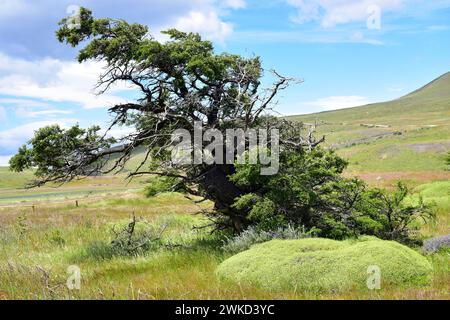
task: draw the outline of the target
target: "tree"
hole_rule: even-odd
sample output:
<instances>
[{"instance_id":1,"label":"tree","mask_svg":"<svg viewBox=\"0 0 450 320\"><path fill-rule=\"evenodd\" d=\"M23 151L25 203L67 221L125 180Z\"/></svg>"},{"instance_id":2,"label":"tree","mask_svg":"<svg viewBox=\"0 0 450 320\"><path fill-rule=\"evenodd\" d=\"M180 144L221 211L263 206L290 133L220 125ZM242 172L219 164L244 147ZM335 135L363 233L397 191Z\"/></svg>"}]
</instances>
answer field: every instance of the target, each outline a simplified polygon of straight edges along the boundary
<instances>
[{"instance_id":1,"label":"tree","mask_svg":"<svg viewBox=\"0 0 450 320\"><path fill-rule=\"evenodd\" d=\"M450 152L449 152L446 157L445 159L447 166L449 166L450 168Z\"/></svg>"},{"instance_id":2,"label":"tree","mask_svg":"<svg viewBox=\"0 0 450 320\"><path fill-rule=\"evenodd\" d=\"M85 130L77 126L67 130L54 126L39 130L27 146L22 147L10 163L12 169L18 171L31 167L36 167L37 180L34 185L39 186L48 182L66 182L78 177L100 172L107 173L121 170L136 148L145 146L146 152L145 159L130 176L149 174L174 177L180 179L174 187L215 201L215 209L228 217L237 231L242 231L246 224L244 217L233 207L234 201L243 194L242 190L228 178L235 172L234 164L174 165L170 158L171 134L177 129L185 129L192 133L194 121L202 122L203 130L214 129L223 132L228 128L277 128L281 130L286 150L298 150L316 147L322 140L316 141L311 135L306 139L294 134L303 128L300 124L294 124L264 115L274 105L277 94L286 88L295 79L284 77L273 71L272 75L275 79L273 86L267 89L261 88L262 67L259 57L246 58L226 53L216 55L211 42L202 40L198 34L181 32L174 29L164 31L171 39L165 43L161 43L149 36L147 27L139 24L130 24L125 21L106 18L95 19L90 10L81 7L78 28L72 27L71 18L63 19L56 34L59 41L74 46L86 44L79 52L78 61L96 60L105 63L105 71L100 76L97 88L99 94L104 93L117 83L124 82L135 87L142 96L134 103L115 105L109 110L113 117L110 128L126 125L134 127L136 131L120 141L107 139L98 126ZM113 166L106 166L112 157L116 159Z\"/></svg>"},{"instance_id":3,"label":"tree","mask_svg":"<svg viewBox=\"0 0 450 320\"><path fill-rule=\"evenodd\" d=\"M99 94L105 93L115 85L123 82L134 87L140 95L136 102L116 105L109 109L112 119L109 129L122 126L130 126L135 130L120 141L111 138L98 127L83 129L77 126L65 130L56 125L40 129L30 141L10 161L11 170L20 171L31 167L36 168L37 179L32 186L40 186L49 182L67 182L77 178L102 173L121 172L136 148L145 149L145 159L129 174L129 178L146 174L157 175L167 180L157 182L161 185L169 185L171 190L179 190L214 202L214 212L207 212L217 229L230 229L239 234L250 226L269 229L288 223L314 228L320 235L337 238L361 233L356 218L359 203L365 190L364 184L357 180L348 180L340 177L347 163L331 151L319 147L325 138L315 139L315 126L306 126L271 116L269 111L274 108L278 94L296 80L282 76L273 70L267 76L273 77L273 85L265 89L261 85L264 72L259 57L246 58L226 53L216 54L211 42L202 40L198 34L186 33L171 29L164 32L170 39L163 44L150 36L146 26L107 18L94 18L90 10L81 7L77 27L73 26L71 18L63 19L57 32L57 39L74 47L83 45L78 54L78 62L94 60L104 63L105 69L99 78L97 89ZM239 162L177 163L172 157L174 132L181 129L191 135L195 135L196 123L201 124L202 136L208 129L224 134L229 128L252 129L264 129L269 133L266 154L274 154L276 150L271 129L279 131L279 173L272 175L261 175L262 163L250 163L253 150L248 145L250 137L246 137L244 160ZM215 150L212 155L225 158L225 151ZM200 141L200 147L207 147L210 142ZM150 188L147 193L155 194L154 188Z\"/></svg>"},{"instance_id":4,"label":"tree","mask_svg":"<svg viewBox=\"0 0 450 320\"><path fill-rule=\"evenodd\" d=\"M373 234L383 239L399 241L408 244L419 244L421 241L417 238L417 233L419 226L418 219L427 222L435 219L435 213L432 205L424 203L421 196L416 205L412 200L407 198L410 192L407 186L399 181L394 191L390 192L379 189L371 189L365 194L365 198L363 210L366 214L365 217L370 217L379 225L372 229Z\"/></svg>"}]
</instances>

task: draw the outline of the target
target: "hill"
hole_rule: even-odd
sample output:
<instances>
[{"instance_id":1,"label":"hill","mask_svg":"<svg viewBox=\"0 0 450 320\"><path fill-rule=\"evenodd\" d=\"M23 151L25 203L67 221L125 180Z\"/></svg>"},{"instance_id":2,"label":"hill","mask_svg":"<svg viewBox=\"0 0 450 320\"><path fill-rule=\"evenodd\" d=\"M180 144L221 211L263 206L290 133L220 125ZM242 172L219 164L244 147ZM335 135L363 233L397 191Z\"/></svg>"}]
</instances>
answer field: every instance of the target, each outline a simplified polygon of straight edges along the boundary
<instances>
[{"instance_id":1,"label":"hill","mask_svg":"<svg viewBox=\"0 0 450 320\"><path fill-rule=\"evenodd\" d=\"M450 150L450 71L419 89L407 95L392 101L351 108L306 115L287 117L292 120L301 121L308 124L318 123L318 134L325 134L327 138L327 145L337 150L339 154L350 160L349 172L362 174L369 178L380 179L380 173L385 173L381 178L403 177L421 180L429 180L450 179L450 173L445 171L444 155Z\"/></svg>"},{"instance_id":2,"label":"hill","mask_svg":"<svg viewBox=\"0 0 450 320\"><path fill-rule=\"evenodd\" d=\"M422 182L427 182L435 180L450 180L450 171L446 171L444 156L450 149L450 71L419 89L396 100L357 107L305 115L291 116L287 118L296 121L301 121L307 124L318 123L318 135L325 134L327 146L337 150L340 155L349 160L350 164L348 174L361 176L366 180L374 182L406 179ZM0 168L0 188L22 185L31 178L31 172L21 175L9 173L6 168ZM145 157L145 152L144 148L138 148L125 167L125 173L137 167Z\"/></svg>"}]
</instances>

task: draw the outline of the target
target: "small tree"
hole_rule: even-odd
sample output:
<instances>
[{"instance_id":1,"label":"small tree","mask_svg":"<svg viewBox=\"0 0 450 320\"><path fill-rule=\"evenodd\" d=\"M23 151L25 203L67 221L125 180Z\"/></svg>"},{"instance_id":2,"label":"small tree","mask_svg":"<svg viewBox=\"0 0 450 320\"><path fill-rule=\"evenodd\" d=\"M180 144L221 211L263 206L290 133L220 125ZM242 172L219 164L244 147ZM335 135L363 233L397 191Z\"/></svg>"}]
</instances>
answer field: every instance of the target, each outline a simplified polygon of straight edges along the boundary
<instances>
[{"instance_id":1,"label":"small tree","mask_svg":"<svg viewBox=\"0 0 450 320\"><path fill-rule=\"evenodd\" d=\"M425 204L421 197L416 205L411 200L407 198L409 191L407 187L403 183L399 182L396 189L391 193L385 190L375 189L369 191L366 196L366 205L364 209L366 213L379 223L379 227L375 231L374 235L386 240L394 240L408 244L416 244L420 242L417 237L417 233L419 226L419 220L427 222L435 218L434 210L431 205Z\"/></svg>"},{"instance_id":2,"label":"small tree","mask_svg":"<svg viewBox=\"0 0 450 320\"><path fill-rule=\"evenodd\" d=\"M216 54L211 42L202 40L198 34L181 32L173 29L164 32L171 39L163 44L150 36L146 26L108 18L95 19L90 10L82 8L80 12L79 27L73 28L72 18L63 19L56 34L59 41L74 46L85 45L79 52L78 61L96 60L105 63L105 72L100 76L97 88L99 94L103 94L116 84L124 82L134 87L140 95L136 102L116 105L108 109L113 116L110 128L125 125L132 127L136 130L119 142L109 138L96 127L85 130L76 126L67 130L55 125L38 130L27 146L23 146L10 162L11 169L19 171L32 167L37 168L34 187L50 182L67 182L82 176L120 171L138 147L145 149L145 158L128 177L147 174L165 176L178 179L172 189L180 189L213 201L221 228L230 227L239 233L252 223L245 210L241 210L234 202L248 192L236 180L229 177L237 172L234 163L218 164L197 164L179 165L171 161L171 134L178 129L183 129L194 135L194 122L201 122L203 131L213 129L223 133L229 128L280 130L282 153L299 152L298 163L304 163L313 158L326 166L325 171L316 170L314 178L323 183L343 170L342 161L330 153L323 151L312 152L324 139L316 140L311 132L305 137L300 134L304 128L301 123L293 123L269 116L268 112L275 104L278 93L286 88L294 79L281 76L275 71L269 72L275 82L268 88L261 88L261 79L264 73L259 57L246 58L226 53ZM289 165L296 164L288 156L284 156Z\"/></svg>"}]
</instances>

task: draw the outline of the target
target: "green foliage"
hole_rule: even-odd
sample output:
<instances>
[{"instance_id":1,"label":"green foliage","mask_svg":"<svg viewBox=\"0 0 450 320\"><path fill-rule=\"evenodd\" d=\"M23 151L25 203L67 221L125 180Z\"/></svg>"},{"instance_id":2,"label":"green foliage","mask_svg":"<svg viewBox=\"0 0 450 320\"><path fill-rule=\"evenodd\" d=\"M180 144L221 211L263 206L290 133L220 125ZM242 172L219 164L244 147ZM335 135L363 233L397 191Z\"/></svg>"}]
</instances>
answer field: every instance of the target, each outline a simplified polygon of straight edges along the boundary
<instances>
[{"instance_id":1,"label":"green foliage","mask_svg":"<svg viewBox=\"0 0 450 320\"><path fill-rule=\"evenodd\" d=\"M244 164L236 164L236 172L230 176L230 180L237 184L245 193L235 201L232 207L247 219L248 225L252 225L264 230L273 230L281 226L289 224L311 228L317 226L316 222L323 214L323 210L327 210L323 202L328 194L328 186L342 180L340 176L347 163L332 152L317 148L309 152L282 152L280 156L280 169L278 174L270 176L260 176L260 165Z\"/></svg>"},{"instance_id":2,"label":"green foliage","mask_svg":"<svg viewBox=\"0 0 450 320\"><path fill-rule=\"evenodd\" d=\"M153 177L149 182L149 184L145 187L145 191L144 191L147 197L153 197L161 193L172 191L176 191L173 189L177 184L179 179L171 177L166 177L156 176L158 177Z\"/></svg>"},{"instance_id":3,"label":"green foliage","mask_svg":"<svg viewBox=\"0 0 450 320\"><path fill-rule=\"evenodd\" d=\"M248 225L263 230L273 230L287 224L305 227L321 236L338 240L361 235L373 235L385 240L395 240L409 244L419 244L416 232L419 217L426 221L433 218L432 207L420 200L417 204L407 203L405 200L409 193L408 187L400 183L392 194L385 190L368 188L365 183L357 179L345 179L340 176L347 163L332 152L317 148L309 152L285 152L281 154L279 174L272 176L262 176L255 173L259 166L247 164L236 165L236 173L230 177L245 193L235 201L233 208L246 218Z\"/></svg>"},{"instance_id":4,"label":"green foliage","mask_svg":"<svg viewBox=\"0 0 450 320\"><path fill-rule=\"evenodd\" d=\"M394 240L407 244L421 244L418 238L418 232L419 226L417 223L418 219L422 219L425 223L435 219L434 207L430 204L425 204L420 196L417 204L406 201L410 190L402 183L398 183L396 188L393 192L377 189L369 190L365 196L366 198L362 209L370 217L377 222L376 227L370 232L366 232L366 234L373 234L383 239Z\"/></svg>"},{"instance_id":5,"label":"green foliage","mask_svg":"<svg viewBox=\"0 0 450 320\"><path fill-rule=\"evenodd\" d=\"M392 241L385 241L369 237L356 241L348 241L341 242L325 239L275 240L257 245L226 260L219 266L216 272L220 278L243 284L255 285L271 291L288 290L315 292L341 292L353 289L367 289L368 266L378 266L381 271L381 288L396 286L421 285L429 283L433 269L427 259L408 247Z\"/></svg>"},{"instance_id":6,"label":"green foliage","mask_svg":"<svg viewBox=\"0 0 450 320\"><path fill-rule=\"evenodd\" d=\"M109 62L122 62L133 58L139 51L139 44L148 32L148 28L139 24L128 24L125 20L102 19L95 19L89 9L81 8L79 14L79 27L73 27L73 17L64 18L59 24L60 28L56 33L58 40L75 47L80 43L91 38L96 38L80 51L78 58L79 62L102 57L107 56Z\"/></svg>"},{"instance_id":7,"label":"green foliage","mask_svg":"<svg viewBox=\"0 0 450 320\"><path fill-rule=\"evenodd\" d=\"M450 167L450 152L449 152L446 157L446 159L445 157L446 165Z\"/></svg>"},{"instance_id":8,"label":"green foliage","mask_svg":"<svg viewBox=\"0 0 450 320\"><path fill-rule=\"evenodd\" d=\"M100 126L94 126L88 129L82 129L77 125L67 129L63 129L58 125L52 125L40 129L36 131L34 137L28 142L31 147L30 149L25 145L20 148L18 152L10 161L10 169L17 172L21 172L31 168L35 168L34 174L38 177L45 177L47 181L70 179L62 174L61 170L71 170L75 174L80 174L96 173L95 167L91 167L94 163L90 161L89 155L94 154L97 149L108 148L116 141L112 138L100 140L98 133L100 130ZM85 151L87 154L83 157Z\"/></svg>"}]
</instances>

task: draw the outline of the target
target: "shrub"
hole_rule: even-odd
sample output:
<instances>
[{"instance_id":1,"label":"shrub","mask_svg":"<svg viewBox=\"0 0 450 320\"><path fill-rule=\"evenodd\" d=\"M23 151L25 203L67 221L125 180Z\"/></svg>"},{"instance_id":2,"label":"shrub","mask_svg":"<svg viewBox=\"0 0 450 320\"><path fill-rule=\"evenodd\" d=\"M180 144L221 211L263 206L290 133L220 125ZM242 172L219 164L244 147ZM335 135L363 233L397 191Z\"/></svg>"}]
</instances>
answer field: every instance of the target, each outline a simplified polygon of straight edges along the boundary
<instances>
[{"instance_id":1,"label":"shrub","mask_svg":"<svg viewBox=\"0 0 450 320\"><path fill-rule=\"evenodd\" d=\"M423 202L421 197L416 204L408 200L409 190L404 184L399 183L394 191L369 188L363 181L356 179L344 179L330 175L331 180L321 185L315 184L311 189L302 172L295 172L291 167L289 173L269 178L254 177L251 166L243 169L238 167L238 172L231 178L236 180L242 188L248 189L250 184L255 183L261 191L257 193L247 193L237 199L232 207L237 212L245 212L246 218L250 228L272 232L290 226L296 227L304 226L321 237L342 240L350 238L356 238L362 235L370 235L386 240L394 240L409 245L421 245L418 231L419 224L418 220L428 221L434 219L434 211L432 206ZM259 179L270 179L264 183Z\"/></svg>"},{"instance_id":2,"label":"shrub","mask_svg":"<svg viewBox=\"0 0 450 320\"><path fill-rule=\"evenodd\" d=\"M314 227L323 222L322 218L326 215L332 216L335 208L327 205L327 199L334 191L329 185L342 181L340 175L345 168L347 163L332 152L317 148L310 151L302 150L281 152L279 171L276 175L264 176L260 174L261 166L248 163L242 164L235 164L236 170L230 177L231 182L237 185L242 192L235 200L231 207L236 216L241 220L238 228L239 233L251 226L268 231L272 231L288 225L303 226L309 229Z\"/></svg>"},{"instance_id":3,"label":"shrub","mask_svg":"<svg viewBox=\"0 0 450 320\"><path fill-rule=\"evenodd\" d=\"M440 250L445 249L449 249L450 247L450 234L448 235L442 236L429 239L425 241L423 246L422 248L423 252L428 253L434 253L439 251Z\"/></svg>"},{"instance_id":4,"label":"shrub","mask_svg":"<svg viewBox=\"0 0 450 320\"><path fill-rule=\"evenodd\" d=\"M306 232L306 229L303 227L295 227L291 225L286 226L288 227L281 228L281 227L273 231L258 230L257 228L251 227L236 237L228 239L223 247L224 251L236 253L249 249L252 245L269 241L275 239L300 239L309 237L313 236L311 232Z\"/></svg>"},{"instance_id":5,"label":"shrub","mask_svg":"<svg viewBox=\"0 0 450 320\"><path fill-rule=\"evenodd\" d=\"M178 183L176 178L168 177L162 177L158 176L151 179L149 184L145 189L145 193L147 197L153 197L161 193L172 191L174 186Z\"/></svg>"},{"instance_id":6,"label":"shrub","mask_svg":"<svg viewBox=\"0 0 450 320\"><path fill-rule=\"evenodd\" d=\"M161 238L162 234L165 230L166 226L162 226L160 230L158 230L153 226L149 225L144 222L140 221L139 222L134 216L133 219L128 225L117 232L113 228L113 240L109 243L101 241L96 241L89 244L86 250L87 256L96 259L109 259L115 256L128 256L130 257L142 255L157 249L162 246L162 242Z\"/></svg>"},{"instance_id":7,"label":"shrub","mask_svg":"<svg viewBox=\"0 0 450 320\"><path fill-rule=\"evenodd\" d=\"M365 228L365 234L373 235L386 240L394 240L409 245L420 245L421 241L418 236L418 232L419 226L416 222L420 219L427 223L435 218L435 213L432 205L425 204L420 197L417 205L406 201L409 194L409 190L404 184L399 182L396 189L392 193L385 190L377 189L369 190L366 194L361 206L361 211L375 223L373 227L369 229ZM366 221L365 226L370 225Z\"/></svg>"},{"instance_id":8,"label":"shrub","mask_svg":"<svg viewBox=\"0 0 450 320\"><path fill-rule=\"evenodd\" d=\"M302 290L314 292L337 292L352 289L367 289L368 267L377 265L381 271L381 286L402 286L427 284L431 279L432 267L428 260L412 249L393 241L386 241L371 237L365 237L357 241L353 240L340 241L318 238L294 240L274 240L253 246L248 250L240 253L224 261L217 269L217 275L222 279L244 284L254 285L271 291L284 290Z\"/></svg>"},{"instance_id":9,"label":"shrub","mask_svg":"<svg viewBox=\"0 0 450 320\"><path fill-rule=\"evenodd\" d=\"M362 180L341 178L340 174L347 164L333 153L318 149L308 152L280 154L280 171L277 175L266 177L258 175L258 167L245 164L236 165L236 172L231 176L231 180L244 190L244 194L236 199L232 209L245 218L246 228L250 227L270 231L290 225L297 226L304 226L309 229L314 229L318 236L338 240L357 237L363 235L372 235L385 240L393 240L410 245L421 245L418 235L418 219L429 220L435 216L430 205L425 204L420 200L417 204L407 203L409 191L405 184L399 183L394 191L369 188Z\"/></svg>"}]
</instances>

